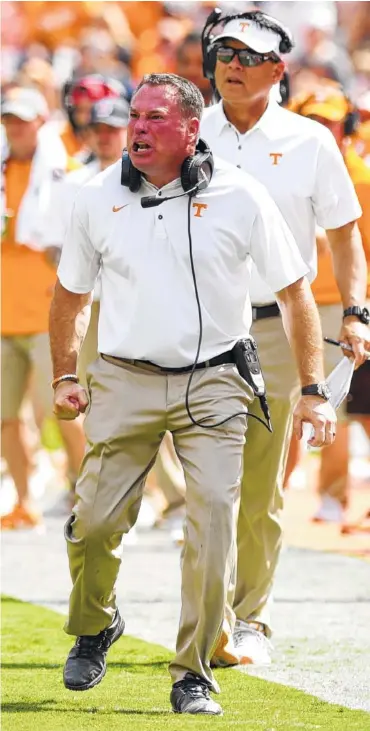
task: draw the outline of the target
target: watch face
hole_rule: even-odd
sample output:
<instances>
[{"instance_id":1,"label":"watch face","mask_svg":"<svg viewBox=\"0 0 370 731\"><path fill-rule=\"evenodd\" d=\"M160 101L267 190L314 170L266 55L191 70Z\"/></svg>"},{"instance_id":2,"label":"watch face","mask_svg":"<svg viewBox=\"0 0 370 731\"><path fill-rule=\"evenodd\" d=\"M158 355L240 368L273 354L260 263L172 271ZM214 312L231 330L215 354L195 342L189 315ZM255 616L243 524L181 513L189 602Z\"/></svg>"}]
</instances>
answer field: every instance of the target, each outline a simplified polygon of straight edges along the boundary
<instances>
[{"instance_id":1,"label":"watch face","mask_svg":"<svg viewBox=\"0 0 370 731\"><path fill-rule=\"evenodd\" d=\"M319 387L320 395L326 399L329 400L331 395L330 389L329 388L325 382L324 384L320 384Z\"/></svg>"},{"instance_id":2,"label":"watch face","mask_svg":"<svg viewBox=\"0 0 370 731\"><path fill-rule=\"evenodd\" d=\"M364 323L368 325L369 323L370 325L370 314L368 309L366 308L364 308L362 312L362 318Z\"/></svg>"}]
</instances>

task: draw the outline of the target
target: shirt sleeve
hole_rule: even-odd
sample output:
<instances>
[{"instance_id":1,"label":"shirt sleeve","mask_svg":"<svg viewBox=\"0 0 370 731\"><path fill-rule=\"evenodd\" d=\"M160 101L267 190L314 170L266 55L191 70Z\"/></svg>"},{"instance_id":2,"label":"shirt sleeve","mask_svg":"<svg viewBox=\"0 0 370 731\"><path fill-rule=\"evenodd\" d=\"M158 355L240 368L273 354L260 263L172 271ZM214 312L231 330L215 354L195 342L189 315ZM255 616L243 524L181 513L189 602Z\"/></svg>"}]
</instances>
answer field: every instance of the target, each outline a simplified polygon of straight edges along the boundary
<instances>
[{"instance_id":1,"label":"shirt sleeve","mask_svg":"<svg viewBox=\"0 0 370 731\"><path fill-rule=\"evenodd\" d=\"M317 164L316 177L312 202L317 222L323 229L333 229L338 228L358 219L362 212L354 187L335 139L330 131L322 128L322 140L319 148Z\"/></svg>"},{"instance_id":2,"label":"shirt sleeve","mask_svg":"<svg viewBox=\"0 0 370 731\"><path fill-rule=\"evenodd\" d=\"M100 269L101 258L100 254L95 248L89 234L88 217L84 195L85 191L80 191L74 203L71 216L63 244L61 257L57 273L62 286L72 292L80 294L92 292Z\"/></svg>"},{"instance_id":3,"label":"shirt sleeve","mask_svg":"<svg viewBox=\"0 0 370 731\"><path fill-rule=\"evenodd\" d=\"M273 292L277 292L295 282L309 272L309 268L303 260L297 245L277 206L267 192L261 188L258 195L258 208L253 224L250 242L250 254L261 277Z\"/></svg>"}]
</instances>

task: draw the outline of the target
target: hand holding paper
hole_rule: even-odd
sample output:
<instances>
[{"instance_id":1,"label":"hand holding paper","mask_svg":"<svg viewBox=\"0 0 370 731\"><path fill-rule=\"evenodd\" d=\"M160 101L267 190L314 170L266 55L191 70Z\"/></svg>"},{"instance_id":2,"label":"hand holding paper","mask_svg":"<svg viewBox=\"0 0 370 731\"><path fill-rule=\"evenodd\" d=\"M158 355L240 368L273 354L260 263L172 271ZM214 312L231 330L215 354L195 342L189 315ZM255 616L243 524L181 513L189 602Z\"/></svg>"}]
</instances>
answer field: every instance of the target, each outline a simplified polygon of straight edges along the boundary
<instances>
[{"instance_id":1,"label":"hand holding paper","mask_svg":"<svg viewBox=\"0 0 370 731\"><path fill-rule=\"evenodd\" d=\"M334 409L338 409L341 404L348 394L349 392L355 365L355 361L344 356L341 361L340 361L330 374L326 380L331 392L330 402ZM311 424L305 423L303 427L303 440L306 444L308 446L313 437L313 429Z\"/></svg>"}]
</instances>

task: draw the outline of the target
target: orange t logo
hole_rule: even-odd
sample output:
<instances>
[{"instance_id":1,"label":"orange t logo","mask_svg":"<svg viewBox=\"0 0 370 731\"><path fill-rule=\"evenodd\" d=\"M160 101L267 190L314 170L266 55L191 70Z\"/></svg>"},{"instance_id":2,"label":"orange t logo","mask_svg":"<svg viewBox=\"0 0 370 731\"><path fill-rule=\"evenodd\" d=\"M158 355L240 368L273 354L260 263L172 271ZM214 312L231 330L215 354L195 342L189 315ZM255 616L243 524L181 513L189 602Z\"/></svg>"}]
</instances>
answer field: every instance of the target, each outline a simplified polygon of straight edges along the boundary
<instances>
[{"instance_id":1,"label":"orange t logo","mask_svg":"<svg viewBox=\"0 0 370 731\"><path fill-rule=\"evenodd\" d=\"M194 214L195 217L202 217L202 215L201 211L208 208L208 205L203 203L201 203L193 202L192 207L196 209L196 211Z\"/></svg>"},{"instance_id":2,"label":"orange t logo","mask_svg":"<svg viewBox=\"0 0 370 731\"><path fill-rule=\"evenodd\" d=\"M269 155L272 160L272 164L276 166L278 163L280 159L283 156L282 153L270 153Z\"/></svg>"},{"instance_id":3,"label":"orange t logo","mask_svg":"<svg viewBox=\"0 0 370 731\"><path fill-rule=\"evenodd\" d=\"M247 22L240 22L239 24L241 32L245 32L246 28L249 27L250 24Z\"/></svg>"}]
</instances>

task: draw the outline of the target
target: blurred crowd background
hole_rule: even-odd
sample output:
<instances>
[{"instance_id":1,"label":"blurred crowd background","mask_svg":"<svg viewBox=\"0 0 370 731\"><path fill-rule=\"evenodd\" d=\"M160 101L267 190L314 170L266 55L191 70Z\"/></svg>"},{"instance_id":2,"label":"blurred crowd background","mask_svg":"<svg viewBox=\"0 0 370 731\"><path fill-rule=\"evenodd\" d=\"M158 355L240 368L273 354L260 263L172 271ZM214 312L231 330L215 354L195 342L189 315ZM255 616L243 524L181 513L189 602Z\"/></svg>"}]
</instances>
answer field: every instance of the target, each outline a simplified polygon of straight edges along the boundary
<instances>
[{"instance_id":1,"label":"blurred crowd background","mask_svg":"<svg viewBox=\"0 0 370 731\"><path fill-rule=\"evenodd\" d=\"M14 87L36 88L44 97L49 109L47 124L60 125L61 132L69 124L65 106L66 90L71 81L92 74L100 74L120 82L124 87L127 101L143 74L150 72L172 72L187 77L200 88L207 104L212 103L212 91L202 72L201 30L209 13L216 6L228 13L259 9L271 14L289 27L295 40L295 49L286 59L289 75L290 98L310 93L322 81L340 85L351 99L359 114L361 129L354 140L357 154L370 169L370 2L296 1L237 2L169 1L73 2L55 1L25 2L1 1L1 79L2 97L9 95ZM26 434L34 455L35 470L31 482L34 497L40 497L48 480L55 483L60 443L57 426L49 422L41 432L41 443L32 426ZM155 522L157 513L164 517L169 506L183 520L184 484L169 443L161 467L149 482L149 490L155 491L165 479L175 486L172 500L160 498L156 508L145 513L145 500L142 515L142 521ZM355 466L352 470L352 480L369 481L369 444L359 424L351 424L350 452ZM317 466L312 459L295 469L290 477L290 487L300 488L311 484ZM0 494L0 513L7 513L16 498L4 461L2 465L5 489ZM69 155L79 154L82 141L77 142L71 127L63 139ZM26 424L32 424L32 410L27 400L24 413ZM176 527L174 535L182 535L181 524Z\"/></svg>"},{"instance_id":2,"label":"blurred crowd background","mask_svg":"<svg viewBox=\"0 0 370 731\"><path fill-rule=\"evenodd\" d=\"M51 113L56 118L63 116L61 91L67 79L97 72L117 78L132 90L145 72L176 72L186 75L199 85L207 96L208 85L202 75L199 35L208 14L216 6L229 13L261 8L289 26L297 44L288 61L292 95L309 88L316 77L327 77L342 83L353 99L370 114L370 2L294 1L236 2L170 1L112 2L95 0L91 2L46 1L36 2L1 2L1 80L3 92L13 84L32 85L41 90L47 99Z\"/></svg>"}]
</instances>

